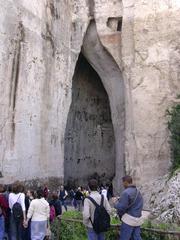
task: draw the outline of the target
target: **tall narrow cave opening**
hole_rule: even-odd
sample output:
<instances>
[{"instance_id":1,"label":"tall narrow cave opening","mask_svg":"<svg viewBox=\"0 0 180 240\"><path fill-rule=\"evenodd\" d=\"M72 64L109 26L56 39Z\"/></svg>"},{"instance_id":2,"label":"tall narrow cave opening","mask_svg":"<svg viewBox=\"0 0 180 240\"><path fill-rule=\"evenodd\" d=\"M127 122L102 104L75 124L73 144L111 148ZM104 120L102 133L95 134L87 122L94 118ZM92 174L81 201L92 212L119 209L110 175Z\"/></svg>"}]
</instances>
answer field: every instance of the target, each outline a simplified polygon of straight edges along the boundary
<instances>
[{"instance_id":1,"label":"tall narrow cave opening","mask_svg":"<svg viewBox=\"0 0 180 240\"><path fill-rule=\"evenodd\" d=\"M91 66L83 55L81 53L76 65L72 86L72 101L69 112L67 122L65 134L65 145L64 176L65 184L71 186L86 185L89 178L94 177L98 179L102 184L112 180L115 175L115 140L112 122L111 118L111 114L108 96L105 90L100 78L95 70Z\"/></svg>"}]
</instances>

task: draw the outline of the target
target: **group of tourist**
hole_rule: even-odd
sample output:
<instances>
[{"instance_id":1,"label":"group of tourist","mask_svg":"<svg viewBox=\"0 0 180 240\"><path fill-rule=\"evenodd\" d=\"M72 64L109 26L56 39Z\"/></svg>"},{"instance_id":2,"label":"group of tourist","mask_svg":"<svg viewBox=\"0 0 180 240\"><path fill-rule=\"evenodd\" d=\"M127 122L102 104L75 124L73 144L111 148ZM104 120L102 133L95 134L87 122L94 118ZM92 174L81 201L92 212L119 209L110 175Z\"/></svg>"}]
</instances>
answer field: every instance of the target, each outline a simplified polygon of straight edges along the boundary
<instances>
[{"instance_id":1,"label":"group of tourist","mask_svg":"<svg viewBox=\"0 0 180 240\"><path fill-rule=\"evenodd\" d=\"M17 182L7 188L6 186L0 185L0 240L8 239L9 240L43 240L47 234L50 222L57 216L61 215L62 211L61 204L58 193L53 191L47 200L46 188L39 187L35 192L28 189L25 193L24 187L21 183Z\"/></svg>"},{"instance_id":2,"label":"group of tourist","mask_svg":"<svg viewBox=\"0 0 180 240\"><path fill-rule=\"evenodd\" d=\"M122 178L125 189L120 198L114 198L112 187L108 186L104 186L98 187L98 183L96 179L91 179L88 184L88 189L79 187L75 190L71 189L69 192L62 186L57 191L50 192L47 186L38 188L36 191L29 190L25 191L24 186L18 182L14 183L12 186L6 187L0 184L0 240L8 239L9 240L45 240L50 228L50 223L54 221L55 218L61 216L62 212L62 205L67 212L67 199L69 199L72 206L79 211L83 210L83 222L87 229L87 234L88 240L104 240L105 238L104 232L110 227L110 215L112 204L114 208L116 208L119 216L122 221L120 240L141 240L140 233L140 224L143 201L141 194L133 184L131 176L126 176ZM108 199L111 198L111 207L110 205Z\"/></svg>"}]
</instances>

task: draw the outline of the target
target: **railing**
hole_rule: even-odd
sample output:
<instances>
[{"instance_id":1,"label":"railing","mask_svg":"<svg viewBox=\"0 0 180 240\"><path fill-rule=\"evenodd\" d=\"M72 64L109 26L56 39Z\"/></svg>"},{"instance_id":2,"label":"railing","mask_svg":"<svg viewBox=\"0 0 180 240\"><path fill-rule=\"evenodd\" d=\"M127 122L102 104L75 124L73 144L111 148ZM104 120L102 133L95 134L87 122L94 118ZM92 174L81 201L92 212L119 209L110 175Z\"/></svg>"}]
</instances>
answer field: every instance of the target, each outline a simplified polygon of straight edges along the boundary
<instances>
[{"instance_id":1,"label":"railing","mask_svg":"<svg viewBox=\"0 0 180 240\"><path fill-rule=\"evenodd\" d=\"M165 230L157 229L142 227L141 226L142 235L142 239L145 240L180 240L180 232L176 231L169 231ZM63 221L71 223L78 224L78 223L82 225L83 223L81 219L71 219L63 218L62 216L61 221ZM117 233L116 234L118 240L120 225L118 224L114 224L112 225L111 226L111 230L113 230ZM117 239L113 239L111 240L115 240Z\"/></svg>"}]
</instances>

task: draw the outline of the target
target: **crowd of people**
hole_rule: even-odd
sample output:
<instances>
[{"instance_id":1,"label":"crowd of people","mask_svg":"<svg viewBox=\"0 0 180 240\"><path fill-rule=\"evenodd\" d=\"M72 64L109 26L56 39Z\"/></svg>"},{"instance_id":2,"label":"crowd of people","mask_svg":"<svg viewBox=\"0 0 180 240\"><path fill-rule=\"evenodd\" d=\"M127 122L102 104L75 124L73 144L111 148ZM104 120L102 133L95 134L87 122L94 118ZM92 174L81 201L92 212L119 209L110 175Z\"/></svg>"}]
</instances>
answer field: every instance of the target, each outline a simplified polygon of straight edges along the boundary
<instances>
[{"instance_id":1,"label":"crowd of people","mask_svg":"<svg viewBox=\"0 0 180 240\"><path fill-rule=\"evenodd\" d=\"M80 187L74 189L66 190L63 185L58 189L54 191L49 191L47 184L43 187L39 187L36 191L29 189L25 190L24 186L19 182L15 182L14 184L6 186L4 185L0 185L0 240L8 239L9 240L29 240L31 239L36 240L44 239L47 234L48 229L51 222L57 217L61 216L62 212L62 205L67 212L68 207L72 209L73 208L81 212L85 197L89 196L89 192L86 188ZM110 196L106 187L101 186L102 194Z\"/></svg>"},{"instance_id":2,"label":"crowd of people","mask_svg":"<svg viewBox=\"0 0 180 240\"><path fill-rule=\"evenodd\" d=\"M61 198L60 199L62 203L62 206L64 206L66 211L67 211L67 204L70 200L70 205L76 209L76 210L81 211L84 203L84 199L88 197L90 195L90 191L89 186L86 188L85 188L81 186L74 190L75 189L70 189L70 191L68 192L62 188L64 187L62 185L61 187L60 194ZM104 197L108 199L108 200L113 197L113 189L112 184L107 184L104 186L105 185L98 186L98 187L97 191L101 194L105 196Z\"/></svg>"},{"instance_id":3,"label":"crowd of people","mask_svg":"<svg viewBox=\"0 0 180 240\"><path fill-rule=\"evenodd\" d=\"M50 194L46 192L46 188L40 187L35 191L29 189L25 191L24 187L20 182L16 182L10 186L6 186L0 185L0 240L8 239L9 240L43 240L47 234L48 229L50 221L53 221L54 218L60 216L62 213L61 203L57 191L55 191Z\"/></svg>"},{"instance_id":4,"label":"crowd of people","mask_svg":"<svg viewBox=\"0 0 180 240\"><path fill-rule=\"evenodd\" d=\"M122 221L121 230L121 235L120 240L141 240L140 233L140 224L143 201L141 194L133 184L131 176L125 176L123 179L123 184L125 188L120 198L114 198L112 184L98 187L98 183L95 179L91 179L88 184L88 188L79 187L76 189L71 189L68 191L62 186L58 189L54 191L50 191L47 185L38 188L34 191L30 189L25 190L23 185L19 182L16 182L10 186L6 186L0 185L0 240L45 240L50 229L50 225L56 217L60 219L62 212L62 207L64 207L64 211L74 208L79 211L83 211L83 222L87 229L87 234L88 240L104 240L105 238L104 232L110 226L110 215L112 204L114 208L116 208L119 216ZM110 207L109 200L111 198L111 205Z\"/></svg>"}]
</instances>

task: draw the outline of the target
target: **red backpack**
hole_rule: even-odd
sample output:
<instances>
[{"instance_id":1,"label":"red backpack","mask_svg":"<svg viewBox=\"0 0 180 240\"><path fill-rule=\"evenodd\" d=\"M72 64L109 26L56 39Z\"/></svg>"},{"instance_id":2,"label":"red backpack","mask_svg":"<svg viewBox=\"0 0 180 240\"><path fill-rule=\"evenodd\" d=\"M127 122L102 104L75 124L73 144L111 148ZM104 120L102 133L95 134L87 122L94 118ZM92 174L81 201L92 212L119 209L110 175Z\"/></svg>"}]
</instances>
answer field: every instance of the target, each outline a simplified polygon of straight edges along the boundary
<instances>
[{"instance_id":1,"label":"red backpack","mask_svg":"<svg viewBox=\"0 0 180 240\"><path fill-rule=\"evenodd\" d=\"M53 205L51 205L50 208L50 222L53 222L56 216L56 214L55 209Z\"/></svg>"},{"instance_id":2,"label":"red backpack","mask_svg":"<svg viewBox=\"0 0 180 240\"><path fill-rule=\"evenodd\" d=\"M6 219L7 215L7 212L9 207L8 202L3 194L0 194L0 215L4 214L3 215Z\"/></svg>"}]
</instances>

